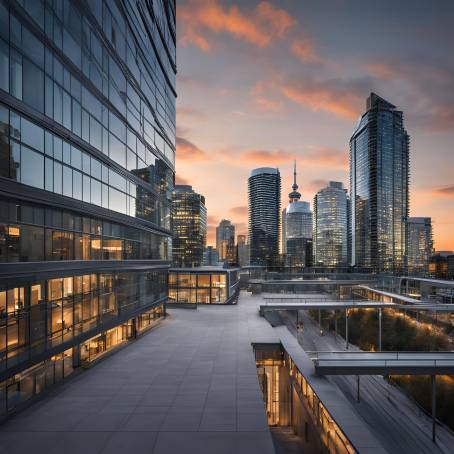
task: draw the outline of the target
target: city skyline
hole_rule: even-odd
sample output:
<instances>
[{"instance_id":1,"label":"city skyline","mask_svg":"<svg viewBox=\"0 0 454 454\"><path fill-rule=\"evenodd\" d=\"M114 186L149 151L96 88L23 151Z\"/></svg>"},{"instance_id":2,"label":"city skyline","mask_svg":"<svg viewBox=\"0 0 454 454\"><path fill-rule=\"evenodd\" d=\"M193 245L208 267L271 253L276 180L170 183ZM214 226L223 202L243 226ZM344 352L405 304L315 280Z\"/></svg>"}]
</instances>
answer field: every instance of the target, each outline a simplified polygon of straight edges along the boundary
<instances>
[{"instance_id":1,"label":"city skyline","mask_svg":"<svg viewBox=\"0 0 454 454\"><path fill-rule=\"evenodd\" d=\"M410 216L431 216L433 221L435 247L439 250L454 249L454 243L449 234L454 222L454 194L451 176L453 167L449 160L454 138L452 101L454 69L443 53L443 43L453 39L446 17L453 6L441 1L440 8L423 9L421 2L400 2L394 7L395 17L388 18L387 35L380 34L379 26L371 25L367 18L373 16L383 20L387 13L387 2L356 11L354 3L333 3L331 8L308 1L302 6L289 1L275 2L257 2L181 1L178 5L179 24L178 43L179 60L177 114L177 182L187 181L206 197L208 216L208 244L214 244L214 228L222 218L231 219L240 235L247 232L247 178L251 169L262 166L279 167L283 187L291 187L293 159L298 160L300 189L304 199L309 200L329 181L341 181L348 189L348 141L364 108L364 100L372 90L404 111L406 127L411 137L411 193ZM342 28L354 25L358 35L344 35ZM208 24L207 17L222 19L218 25ZM227 71L231 65L241 67L241 71ZM229 186L229 191L212 190L223 186ZM426 31L423 37L420 31L424 22ZM286 198L284 193L281 202L285 207Z\"/></svg>"}]
</instances>

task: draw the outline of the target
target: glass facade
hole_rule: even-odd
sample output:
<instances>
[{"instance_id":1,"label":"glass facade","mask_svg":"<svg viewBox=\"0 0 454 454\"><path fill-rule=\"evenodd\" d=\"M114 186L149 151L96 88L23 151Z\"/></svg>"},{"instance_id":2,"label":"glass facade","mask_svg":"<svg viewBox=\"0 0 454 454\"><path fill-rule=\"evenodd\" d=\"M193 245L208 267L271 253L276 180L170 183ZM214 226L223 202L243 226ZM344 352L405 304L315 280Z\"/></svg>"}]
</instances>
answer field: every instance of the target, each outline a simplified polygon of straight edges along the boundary
<instances>
[{"instance_id":1,"label":"glass facade","mask_svg":"<svg viewBox=\"0 0 454 454\"><path fill-rule=\"evenodd\" d=\"M367 112L363 115L356 128L350 141L350 164L352 255L351 264L357 267L382 272L405 273L407 265L407 220L409 212L408 186L409 182L409 137L403 125L403 113L387 101L372 93L367 102Z\"/></svg>"},{"instance_id":2,"label":"glass facade","mask_svg":"<svg viewBox=\"0 0 454 454\"><path fill-rule=\"evenodd\" d=\"M231 263L236 263L237 259L236 257L235 242L235 227L230 220L223 219L220 223L216 228L216 248L218 253L219 261L224 262Z\"/></svg>"},{"instance_id":3,"label":"glass facade","mask_svg":"<svg viewBox=\"0 0 454 454\"><path fill-rule=\"evenodd\" d=\"M177 185L172 195L172 228L173 232L172 251L173 262L176 266L187 267L201 266L203 262L203 255L206 243L207 227L207 213L204 196L194 192L191 186L185 185Z\"/></svg>"},{"instance_id":4,"label":"glass facade","mask_svg":"<svg viewBox=\"0 0 454 454\"><path fill-rule=\"evenodd\" d=\"M416 275L429 276L429 263L433 252L432 227L431 218L427 217L410 217L408 220L408 273L411 275Z\"/></svg>"},{"instance_id":5,"label":"glass facade","mask_svg":"<svg viewBox=\"0 0 454 454\"><path fill-rule=\"evenodd\" d=\"M239 291L239 269L228 269L221 271L212 271L202 268L200 269L171 269L169 272L169 301L173 303L196 304L236 304Z\"/></svg>"},{"instance_id":6,"label":"glass facade","mask_svg":"<svg viewBox=\"0 0 454 454\"><path fill-rule=\"evenodd\" d=\"M360 452L353 445L315 391L309 380L299 369L289 354L279 344L254 344L257 371L260 385L263 396L269 426L284 426L292 429L294 437L299 439L299 445L302 452L324 452L330 454L352 454Z\"/></svg>"},{"instance_id":7,"label":"glass facade","mask_svg":"<svg viewBox=\"0 0 454 454\"><path fill-rule=\"evenodd\" d=\"M176 69L175 2L171 0L153 2L128 0L79 2L75 0L13 0L0 5L0 415L68 375L83 362L90 361L149 326L163 313L162 303L167 299L167 277L171 248L170 220L171 196L174 187Z\"/></svg>"},{"instance_id":8,"label":"glass facade","mask_svg":"<svg viewBox=\"0 0 454 454\"><path fill-rule=\"evenodd\" d=\"M349 202L346 191L341 182L330 182L328 186L317 193L314 198L314 212L315 216L314 229L314 254L316 266L333 267L344 267L348 265L348 206Z\"/></svg>"},{"instance_id":9,"label":"glass facade","mask_svg":"<svg viewBox=\"0 0 454 454\"><path fill-rule=\"evenodd\" d=\"M38 395L72 374L77 366L91 363L107 352L135 337L138 334L155 325L164 314L164 306L160 305L120 325L102 332L96 336L80 344L79 349L70 348L66 350L17 373L0 383L0 415L8 414L26 404L28 400Z\"/></svg>"},{"instance_id":10,"label":"glass facade","mask_svg":"<svg viewBox=\"0 0 454 454\"><path fill-rule=\"evenodd\" d=\"M279 244L281 225L280 213L281 193L281 177L278 169L274 168L259 168L252 171L248 181L248 200L249 222L248 230L250 254L250 265L274 266L278 263L279 253Z\"/></svg>"}]
</instances>

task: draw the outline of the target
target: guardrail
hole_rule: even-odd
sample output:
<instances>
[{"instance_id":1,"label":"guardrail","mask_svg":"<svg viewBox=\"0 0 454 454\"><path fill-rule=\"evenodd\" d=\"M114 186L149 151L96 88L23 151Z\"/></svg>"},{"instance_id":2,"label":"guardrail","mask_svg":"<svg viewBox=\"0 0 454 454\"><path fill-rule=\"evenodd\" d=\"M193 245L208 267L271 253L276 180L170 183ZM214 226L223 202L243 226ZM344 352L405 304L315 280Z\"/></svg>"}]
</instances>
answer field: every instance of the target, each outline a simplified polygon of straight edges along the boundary
<instances>
[{"instance_id":1,"label":"guardrail","mask_svg":"<svg viewBox=\"0 0 454 454\"><path fill-rule=\"evenodd\" d=\"M408 365L413 367L424 366L441 367L454 366L454 352L449 351L441 352L363 352L359 351L355 352L319 352L310 351L306 352L314 363L319 364L325 361L329 362L334 361L344 363L350 362L356 363L361 361L362 363L377 366L396 366L396 361L401 363L402 366Z\"/></svg>"}]
</instances>

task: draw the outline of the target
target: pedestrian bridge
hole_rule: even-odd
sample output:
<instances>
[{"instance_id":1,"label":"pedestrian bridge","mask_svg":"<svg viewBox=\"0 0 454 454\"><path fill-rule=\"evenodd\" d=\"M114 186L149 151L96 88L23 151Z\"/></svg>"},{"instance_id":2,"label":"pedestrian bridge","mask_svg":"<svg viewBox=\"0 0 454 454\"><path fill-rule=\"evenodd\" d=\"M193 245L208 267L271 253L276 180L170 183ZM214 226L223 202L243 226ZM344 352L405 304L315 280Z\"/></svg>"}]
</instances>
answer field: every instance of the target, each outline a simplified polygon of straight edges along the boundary
<instances>
[{"instance_id":1,"label":"pedestrian bridge","mask_svg":"<svg viewBox=\"0 0 454 454\"><path fill-rule=\"evenodd\" d=\"M342 352L308 352L314 364L316 373L322 375L372 375L376 374L381 375L450 375L454 374L454 352L364 352L360 351L350 352L340 351Z\"/></svg>"}]
</instances>

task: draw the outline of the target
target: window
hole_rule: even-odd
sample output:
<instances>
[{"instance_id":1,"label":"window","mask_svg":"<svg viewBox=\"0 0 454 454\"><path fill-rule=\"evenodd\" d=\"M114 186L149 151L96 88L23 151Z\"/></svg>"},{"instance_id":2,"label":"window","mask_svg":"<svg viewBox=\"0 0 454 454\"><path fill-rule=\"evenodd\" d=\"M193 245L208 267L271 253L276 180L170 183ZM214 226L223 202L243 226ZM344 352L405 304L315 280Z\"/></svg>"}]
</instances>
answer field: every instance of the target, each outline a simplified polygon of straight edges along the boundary
<instances>
[{"instance_id":1,"label":"window","mask_svg":"<svg viewBox=\"0 0 454 454\"><path fill-rule=\"evenodd\" d=\"M21 148L21 182L28 185L43 189L44 187L44 156L40 154L35 152L27 147L23 146Z\"/></svg>"},{"instance_id":2,"label":"window","mask_svg":"<svg viewBox=\"0 0 454 454\"><path fill-rule=\"evenodd\" d=\"M63 186L62 179L62 165L57 162L54 162L54 192L60 194L62 193Z\"/></svg>"},{"instance_id":3,"label":"window","mask_svg":"<svg viewBox=\"0 0 454 454\"><path fill-rule=\"evenodd\" d=\"M10 49L10 63L9 61L10 67L10 93L18 99L22 99L22 56L13 49Z\"/></svg>"},{"instance_id":4,"label":"window","mask_svg":"<svg viewBox=\"0 0 454 454\"><path fill-rule=\"evenodd\" d=\"M41 302L42 298L42 289L41 284L34 284L36 285L31 285L30 290L30 303L32 306L37 304Z\"/></svg>"},{"instance_id":5,"label":"window","mask_svg":"<svg viewBox=\"0 0 454 454\"><path fill-rule=\"evenodd\" d=\"M9 93L9 76L8 72L9 64L9 47L4 41L0 39L0 88Z\"/></svg>"},{"instance_id":6,"label":"window","mask_svg":"<svg viewBox=\"0 0 454 454\"><path fill-rule=\"evenodd\" d=\"M33 262L40 261L44 260L44 227L37 227L33 226L23 225L21 228L20 247L21 259L22 262Z\"/></svg>"},{"instance_id":7,"label":"window","mask_svg":"<svg viewBox=\"0 0 454 454\"><path fill-rule=\"evenodd\" d=\"M73 196L75 199L82 200L82 175L79 171L73 170Z\"/></svg>"},{"instance_id":8,"label":"window","mask_svg":"<svg viewBox=\"0 0 454 454\"><path fill-rule=\"evenodd\" d=\"M198 275L198 287L210 287L210 275Z\"/></svg>"},{"instance_id":9,"label":"window","mask_svg":"<svg viewBox=\"0 0 454 454\"><path fill-rule=\"evenodd\" d=\"M121 142L113 135L109 133L109 154L110 158L122 166L126 168L126 149L125 145Z\"/></svg>"},{"instance_id":10,"label":"window","mask_svg":"<svg viewBox=\"0 0 454 454\"><path fill-rule=\"evenodd\" d=\"M117 211L121 213L125 213L126 211L126 195L123 193L112 188L110 188L109 201L109 208L112 210Z\"/></svg>"},{"instance_id":11,"label":"window","mask_svg":"<svg viewBox=\"0 0 454 454\"><path fill-rule=\"evenodd\" d=\"M25 58L23 60L23 100L32 107L40 112L44 112L44 76L42 71L35 65ZM61 104L60 109L61 111Z\"/></svg>"},{"instance_id":12,"label":"window","mask_svg":"<svg viewBox=\"0 0 454 454\"><path fill-rule=\"evenodd\" d=\"M45 158L45 190L49 191L53 191L53 171L54 169L53 162L50 158Z\"/></svg>"},{"instance_id":13,"label":"window","mask_svg":"<svg viewBox=\"0 0 454 454\"><path fill-rule=\"evenodd\" d=\"M40 127L22 117L21 120L21 138L22 142L44 153L44 130Z\"/></svg>"},{"instance_id":14,"label":"window","mask_svg":"<svg viewBox=\"0 0 454 454\"><path fill-rule=\"evenodd\" d=\"M101 183L95 179L91 179L91 203L95 204L99 206L101 205L101 199L102 201L101 194Z\"/></svg>"}]
</instances>

